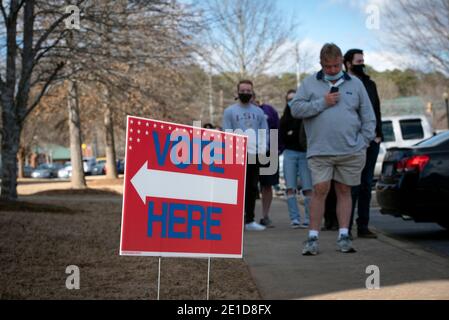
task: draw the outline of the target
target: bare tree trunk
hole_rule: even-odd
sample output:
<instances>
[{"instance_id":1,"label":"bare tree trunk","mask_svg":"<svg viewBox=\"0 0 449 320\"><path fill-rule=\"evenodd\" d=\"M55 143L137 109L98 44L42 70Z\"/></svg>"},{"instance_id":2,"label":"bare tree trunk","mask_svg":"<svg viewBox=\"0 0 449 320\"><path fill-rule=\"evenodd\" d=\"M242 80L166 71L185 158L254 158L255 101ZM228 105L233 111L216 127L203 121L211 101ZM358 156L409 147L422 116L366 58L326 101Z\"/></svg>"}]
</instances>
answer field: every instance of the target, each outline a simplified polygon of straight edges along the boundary
<instances>
[{"instance_id":1,"label":"bare tree trunk","mask_svg":"<svg viewBox=\"0 0 449 320\"><path fill-rule=\"evenodd\" d=\"M16 107L14 102L16 78L16 62L17 48L16 44L17 28L17 16L12 14L7 22L7 50L6 73L6 82L0 81L1 87L2 121L3 129L1 150L2 156L1 191L0 199L5 200L17 200L17 152L19 147L21 126L15 110ZM10 11L16 10L18 5L17 1L11 1L11 6Z\"/></svg>"},{"instance_id":2,"label":"bare tree trunk","mask_svg":"<svg viewBox=\"0 0 449 320\"><path fill-rule=\"evenodd\" d=\"M33 48L34 38L34 12L35 0L24 1L12 0L9 3L9 12L7 15L2 2L1 7L6 30L6 67L2 65L5 71L5 79L0 75L0 83L2 118L3 132L1 146L2 159L1 186L1 192L0 199L5 200L17 200L17 154L19 150L20 138L24 119L28 114L37 104L43 95L38 95L35 101L30 105L28 100L31 86L31 75L36 62L35 58L37 52L41 49L40 44L48 37L49 33L45 33L38 43L40 43L37 48ZM18 35L18 19L21 14L23 15L23 26L20 32L19 41L17 41ZM62 64L50 78L43 88L42 93L43 94L52 80L62 66ZM18 72L16 65L20 63L20 72Z\"/></svg>"},{"instance_id":3,"label":"bare tree trunk","mask_svg":"<svg viewBox=\"0 0 449 320\"><path fill-rule=\"evenodd\" d=\"M3 101L2 106L3 135L2 136L2 154L1 189L1 193L0 200L17 200L17 154L19 146L21 128L19 124L15 121L14 117L6 116L6 113L12 112L13 107L5 105L5 101Z\"/></svg>"},{"instance_id":4,"label":"bare tree trunk","mask_svg":"<svg viewBox=\"0 0 449 320\"><path fill-rule=\"evenodd\" d=\"M24 178L24 170L25 158L26 152L24 147L19 147L19 150L17 155L18 163L18 178Z\"/></svg>"},{"instance_id":5,"label":"bare tree trunk","mask_svg":"<svg viewBox=\"0 0 449 320\"><path fill-rule=\"evenodd\" d=\"M71 166L72 164L72 174L71 178L72 188L77 189L83 189L87 187L84 174L83 165L82 153L81 146L81 126L79 112L77 85L75 81L68 80L69 87L68 91L69 132L70 136Z\"/></svg>"},{"instance_id":6,"label":"bare tree trunk","mask_svg":"<svg viewBox=\"0 0 449 320\"><path fill-rule=\"evenodd\" d=\"M114 132L112 115L112 111L109 102L109 98L108 89L103 90L105 93L103 98L104 100L104 105L105 111L104 115L105 135L105 142L106 164L106 177L109 178L114 179L118 177L117 173L116 160L115 142L114 137Z\"/></svg>"}]
</instances>

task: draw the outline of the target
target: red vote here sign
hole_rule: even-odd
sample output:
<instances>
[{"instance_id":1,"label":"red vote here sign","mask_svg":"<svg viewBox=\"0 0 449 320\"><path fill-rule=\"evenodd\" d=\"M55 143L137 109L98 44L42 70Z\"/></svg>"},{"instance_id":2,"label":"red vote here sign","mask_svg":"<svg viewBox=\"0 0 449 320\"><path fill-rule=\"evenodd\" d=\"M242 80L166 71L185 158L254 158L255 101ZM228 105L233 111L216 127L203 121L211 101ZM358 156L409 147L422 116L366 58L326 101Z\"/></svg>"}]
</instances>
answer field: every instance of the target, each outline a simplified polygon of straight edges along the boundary
<instances>
[{"instance_id":1,"label":"red vote here sign","mask_svg":"<svg viewBox=\"0 0 449 320\"><path fill-rule=\"evenodd\" d=\"M121 255L197 257L225 257L242 258L245 177L246 171L246 154L247 140L245 136L189 126L134 117L127 117L127 136L120 252Z\"/></svg>"}]
</instances>

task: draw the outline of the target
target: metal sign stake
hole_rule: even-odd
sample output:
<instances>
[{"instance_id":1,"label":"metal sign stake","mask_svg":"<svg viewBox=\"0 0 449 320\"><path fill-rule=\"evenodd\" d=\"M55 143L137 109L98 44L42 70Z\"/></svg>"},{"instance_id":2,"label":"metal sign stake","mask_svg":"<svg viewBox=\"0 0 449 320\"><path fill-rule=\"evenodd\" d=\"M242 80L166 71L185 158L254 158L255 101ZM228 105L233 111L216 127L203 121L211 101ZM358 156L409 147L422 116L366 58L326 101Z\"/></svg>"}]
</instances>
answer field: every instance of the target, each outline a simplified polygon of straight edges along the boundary
<instances>
[{"instance_id":1,"label":"metal sign stake","mask_svg":"<svg viewBox=\"0 0 449 320\"><path fill-rule=\"evenodd\" d=\"M157 295L157 300L160 300L160 284L161 268L161 257L159 257L158 270L158 278Z\"/></svg>"},{"instance_id":2,"label":"metal sign stake","mask_svg":"<svg viewBox=\"0 0 449 320\"><path fill-rule=\"evenodd\" d=\"M209 295L210 279L210 269L211 259L209 256L208 261L208 268L207 283L207 300L209 300Z\"/></svg>"}]
</instances>

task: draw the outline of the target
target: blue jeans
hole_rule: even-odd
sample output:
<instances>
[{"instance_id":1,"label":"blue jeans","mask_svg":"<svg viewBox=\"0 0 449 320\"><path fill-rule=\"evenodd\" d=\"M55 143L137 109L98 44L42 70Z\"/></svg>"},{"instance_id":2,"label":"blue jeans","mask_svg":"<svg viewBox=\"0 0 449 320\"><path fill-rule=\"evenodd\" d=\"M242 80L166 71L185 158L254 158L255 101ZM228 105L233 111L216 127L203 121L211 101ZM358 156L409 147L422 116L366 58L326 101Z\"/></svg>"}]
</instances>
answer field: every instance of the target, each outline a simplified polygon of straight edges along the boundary
<instances>
[{"instance_id":1,"label":"blue jeans","mask_svg":"<svg viewBox=\"0 0 449 320\"><path fill-rule=\"evenodd\" d=\"M373 140L367 150L366 164L362 172L360 185L352 188L352 210L350 223L349 230L351 230L353 223L355 207L357 206L358 217L356 221L358 226L358 230L366 231L368 229L370 208L372 185L375 167L377 159L379 153L380 145Z\"/></svg>"},{"instance_id":2,"label":"blue jeans","mask_svg":"<svg viewBox=\"0 0 449 320\"><path fill-rule=\"evenodd\" d=\"M312 180L310 171L308 167L306 153L287 149L284 152L283 167L287 190L291 189L295 192L292 196L287 194L287 201L290 218L292 220L300 220L300 211L296 201L297 180L299 175L303 191L312 190ZM305 218L304 223L308 223L310 215L310 198L305 196Z\"/></svg>"}]
</instances>

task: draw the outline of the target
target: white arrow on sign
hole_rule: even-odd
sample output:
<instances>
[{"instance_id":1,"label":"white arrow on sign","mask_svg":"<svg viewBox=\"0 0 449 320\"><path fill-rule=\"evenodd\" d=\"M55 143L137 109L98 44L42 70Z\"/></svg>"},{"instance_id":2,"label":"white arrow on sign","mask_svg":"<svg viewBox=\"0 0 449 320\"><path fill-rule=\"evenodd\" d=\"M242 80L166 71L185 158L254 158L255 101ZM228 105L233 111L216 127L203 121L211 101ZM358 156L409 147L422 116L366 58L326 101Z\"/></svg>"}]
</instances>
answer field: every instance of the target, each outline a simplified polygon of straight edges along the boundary
<instances>
[{"instance_id":1,"label":"white arrow on sign","mask_svg":"<svg viewBox=\"0 0 449 320\"><path fill-rule=\"evenodd\" d=\"M197 175L148 169L148 162L145 163L134 176L130 181L145 204L146 202L146 197L169 198L174 199L198 201L227 204L237 204L237 198L238 180Z\"/></svg>"}]
</instances>

